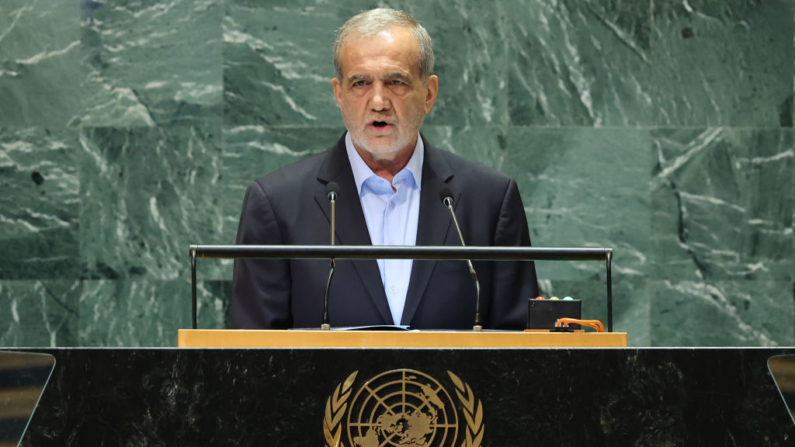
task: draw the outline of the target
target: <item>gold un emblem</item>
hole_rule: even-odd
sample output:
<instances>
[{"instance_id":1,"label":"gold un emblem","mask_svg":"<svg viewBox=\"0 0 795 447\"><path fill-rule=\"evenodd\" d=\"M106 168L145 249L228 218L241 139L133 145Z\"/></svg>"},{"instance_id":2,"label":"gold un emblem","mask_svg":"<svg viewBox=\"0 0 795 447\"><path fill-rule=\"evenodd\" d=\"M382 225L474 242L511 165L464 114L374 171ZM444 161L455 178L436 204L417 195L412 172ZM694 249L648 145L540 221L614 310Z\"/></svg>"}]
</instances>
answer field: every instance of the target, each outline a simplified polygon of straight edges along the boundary
<instances>
[{"instance_id":1,"label":"gold un emblem","mask_svg":"<svg viewBox=\"0 0 795 447\"><path fill-rule=\"evenodd\" d=\"M481 447L484 431L482 402L474 397L471 388L454 374L448 371L465 422L462 436L459 440L459 416L455 402L446 389L434 378L419 371L407 369L398 369L382 373L370 379L354 393L352 387L359 371L354 372L342 383L337 386L333 394L327 400L323 425L326 447L345 447L341 437L347 434L348 447Z\"/></svg>"}]
</instances>

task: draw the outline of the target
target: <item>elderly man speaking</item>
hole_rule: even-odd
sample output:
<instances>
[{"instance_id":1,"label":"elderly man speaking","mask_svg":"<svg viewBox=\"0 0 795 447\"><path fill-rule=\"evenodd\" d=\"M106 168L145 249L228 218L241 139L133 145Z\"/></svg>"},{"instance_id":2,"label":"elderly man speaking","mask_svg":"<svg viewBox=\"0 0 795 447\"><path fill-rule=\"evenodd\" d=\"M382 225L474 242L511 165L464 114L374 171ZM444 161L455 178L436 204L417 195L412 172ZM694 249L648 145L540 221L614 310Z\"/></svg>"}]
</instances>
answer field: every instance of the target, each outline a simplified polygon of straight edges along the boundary
<instances>
[{"instance_id":1,"label":"elderly man speaking","mask_svg":"<svg viewBox=\"0 0 795 447\"><path fill-rule=\"evenodd\" d=\"M530 246L529 232L523 206L516 183L496 171L434 147L420 133L420 126L438 98L439 78L433 74L434 56L430 35L409 14L381 7L351 17L340 29L334 45L335 78L331 82L347 131L331 149L269 174L255 181L247 188L236 243L251 245L321 245L329 242L330 208L325 186L334 181L338 186L336 234L338 245L461 245L449 212L439 198L442 189L451 191L466 245L483 246ZM353 260L336 262L336 272L329 294L329 313L332 326L406 325L416 329L471 329L475 310L476 292L465 261ZM235 262L231 321L235 328L264 329L320 327L323 316L323 294L328 276L328 263L316 260L262 260L240 259ZM474 262L481 286L481 312L484 329L524 329L527 299L537 295L537 281L533 262Z\"/></svg>"}]
</instances>

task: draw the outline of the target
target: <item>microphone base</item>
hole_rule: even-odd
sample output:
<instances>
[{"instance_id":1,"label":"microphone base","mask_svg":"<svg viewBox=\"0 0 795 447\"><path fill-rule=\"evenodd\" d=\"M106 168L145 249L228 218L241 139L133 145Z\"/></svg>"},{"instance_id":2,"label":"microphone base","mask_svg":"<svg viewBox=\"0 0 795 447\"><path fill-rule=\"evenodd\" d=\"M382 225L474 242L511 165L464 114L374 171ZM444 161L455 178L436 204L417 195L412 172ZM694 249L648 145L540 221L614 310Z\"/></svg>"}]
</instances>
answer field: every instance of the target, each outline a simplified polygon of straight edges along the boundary
<instances>
[{"instance_id":1,"label":"microphone base","mask_svg":"<svg viewBox=\"0 0 795 447\"><path fill-rule=\"evenodd\" d=\"M480 325L474 325L473 327L473 331L476 332L482 332L482 326Z\"/></svg>"},{"instance_id":2,"label":"microphone base","mask_svg":"<svg viewBox=\"0 0 795 447\"><path fill-rule=\"evenodd\" d=\"M321 325L321 330L325 330L324 331L332 329L330 328L330 324L326 323L325 323Z\"/></svg>"}]
</instances>

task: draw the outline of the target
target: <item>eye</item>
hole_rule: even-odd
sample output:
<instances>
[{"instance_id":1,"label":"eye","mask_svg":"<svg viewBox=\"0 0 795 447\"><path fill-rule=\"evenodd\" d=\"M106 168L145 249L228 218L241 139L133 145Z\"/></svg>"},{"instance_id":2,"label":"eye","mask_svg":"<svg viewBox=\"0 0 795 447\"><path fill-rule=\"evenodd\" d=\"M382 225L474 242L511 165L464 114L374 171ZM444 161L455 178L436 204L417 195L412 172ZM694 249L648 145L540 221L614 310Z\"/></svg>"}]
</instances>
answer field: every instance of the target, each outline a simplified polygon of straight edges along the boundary
<instances>
[{"instance_id":1,"label":"eye","mask_svg":"<svg viewBox=\"0 0 795 447\"><path fill-rule=\"evenodd\" d=\"M366 85L366 81L362 80L360 80L355 82L351 85L354 87L359 87L364 86Z\"/></svg>"},{"instance_id":2,"label":"eye","mask_svg":"<svg viewBox=\"0 0 795 447\"><path fill-rule=\"evenodd\" d=\"M391 80L391 85L403 85L403 82L400 80L394 79L396 80Z\"/></svg>"}]
</instances>

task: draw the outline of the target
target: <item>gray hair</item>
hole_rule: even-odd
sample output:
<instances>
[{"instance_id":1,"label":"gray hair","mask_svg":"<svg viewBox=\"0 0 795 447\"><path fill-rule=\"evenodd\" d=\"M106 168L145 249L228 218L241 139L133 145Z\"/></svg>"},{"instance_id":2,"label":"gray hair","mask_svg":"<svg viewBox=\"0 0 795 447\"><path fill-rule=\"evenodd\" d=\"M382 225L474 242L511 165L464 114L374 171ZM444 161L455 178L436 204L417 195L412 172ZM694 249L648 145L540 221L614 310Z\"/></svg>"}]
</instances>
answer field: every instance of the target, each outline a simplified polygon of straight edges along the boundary
<instances>
[{"instance_id":1,"label":"gray hair","mask_svg":"<svg viewBox=\"0 0 795 447\"><path fill-rule=\"evenodd\" d=\"M378 8L363 12L351 18L339 29L334 45L334 65L337 77L342 81L342 70L340 62L341 47L345 40L352 36L369 37L394 26L402 26L410 29L418 44L420 56L420 76L423 83L433 74L434 60L432 40L426 30L410 15L402 11L386 8Z\"/></svg>"}]
</instances>

